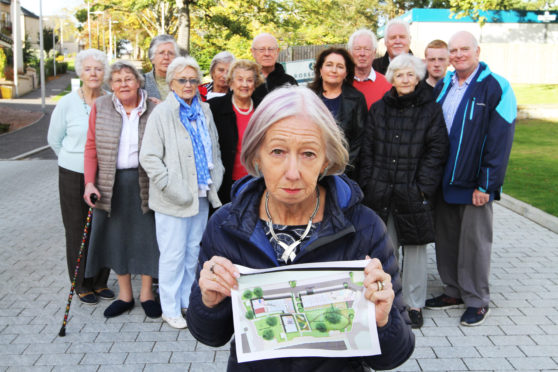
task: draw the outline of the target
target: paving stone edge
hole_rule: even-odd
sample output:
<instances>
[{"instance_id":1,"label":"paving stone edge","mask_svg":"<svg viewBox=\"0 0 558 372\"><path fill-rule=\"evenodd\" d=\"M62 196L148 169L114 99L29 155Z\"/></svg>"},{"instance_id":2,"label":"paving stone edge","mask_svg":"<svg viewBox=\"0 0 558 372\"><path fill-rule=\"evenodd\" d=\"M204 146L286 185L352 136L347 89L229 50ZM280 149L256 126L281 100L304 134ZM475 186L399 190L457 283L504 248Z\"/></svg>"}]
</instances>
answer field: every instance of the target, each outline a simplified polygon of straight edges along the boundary
<instances>
[{"instance_id":1,"label":"paving stone edge","mask_svg":"<svg viewBox=\"0 0 558 372\"><path fill-rule=\"evenodd\" d=\"M554 233L558 233L558 218L535 207L526 203L516 199L506 194L501 194L501 200L496 202L504 207L511 210L520 215L525 217L538 224L554 232Z\"/></svg>"}]
</instances>

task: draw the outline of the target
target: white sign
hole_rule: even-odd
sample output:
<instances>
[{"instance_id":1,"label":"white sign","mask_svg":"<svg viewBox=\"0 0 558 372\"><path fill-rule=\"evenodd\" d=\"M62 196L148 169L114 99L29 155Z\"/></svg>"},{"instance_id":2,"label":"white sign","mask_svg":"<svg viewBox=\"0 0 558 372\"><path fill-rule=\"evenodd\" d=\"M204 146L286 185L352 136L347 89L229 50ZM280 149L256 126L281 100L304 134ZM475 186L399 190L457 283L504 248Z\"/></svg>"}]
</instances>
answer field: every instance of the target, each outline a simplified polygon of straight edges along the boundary
<instances>
[{"instance_id":1,"label":"white sign","mask_svg":"<svg viewBox=\"0 0 558 372\"><path fill-rule=\"evenodd\" d=\"M286 357L351 357L368 356L380 354L380 349L375 319L375 309L373 303L365 299L363 287L364 275L363 271L368 261L329 262L297 265L288 265L265 270L255 270L236 265L242 275L238 280L238 289L231 291L237 356L239 362Z\"/></svg>"},{"instance_id":2,"label":"white sign","mask_svg":"<svg viewBox=\"0 0 558 372\"><path fill-rule=\"evenodd\" d=\"M308 59L306 60L292 61L286 62L282 62L282 65L285 67L286 73L294 77L299 85L306 85L314 79L314 69L313 71L315 60L313 59Z\"/></svg>"},{"instance_id":3,"label":"white sign","mask_svg":"<svg viewBox=\"0 0 558 372\"><path fill-rule=\"evenodd\" d=\"M72 78L71 81L71 91L73 92L77 91L80 87L80 79L76 78Z\"/></svg>"}]
</instances>

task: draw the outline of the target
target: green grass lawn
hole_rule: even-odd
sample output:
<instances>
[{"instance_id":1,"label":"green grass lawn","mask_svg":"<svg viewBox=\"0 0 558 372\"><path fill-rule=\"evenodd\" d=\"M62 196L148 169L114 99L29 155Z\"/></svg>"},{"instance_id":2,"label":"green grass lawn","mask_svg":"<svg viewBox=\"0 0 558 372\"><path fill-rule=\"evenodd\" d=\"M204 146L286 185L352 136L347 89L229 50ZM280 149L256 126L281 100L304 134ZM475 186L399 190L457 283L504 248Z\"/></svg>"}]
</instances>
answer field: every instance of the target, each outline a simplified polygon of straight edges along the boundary
<instances>
[{"instance_id":1,"label":"green grass lawn","mask_svg":"<svg viewBox=\"0 0 558 372\"><path fill-rule=\"evenodd\" d=\"M558 104L558 85L553 85L549 84L545 85L541 84L514 84L512 87L516 96L519 105L542 104Z\"/></svg>"},{"instance_id":2,"label":"green grass lawn","mask_svg":"<svg viewBox=\"0 0 558 372\"><path fill-rule=\"evenodd\" d=\"M552 122L540 120L521 120L516 123L515 136L503 191L507 194L558 217L558 122Z\"/></svg>"}]
</instances>

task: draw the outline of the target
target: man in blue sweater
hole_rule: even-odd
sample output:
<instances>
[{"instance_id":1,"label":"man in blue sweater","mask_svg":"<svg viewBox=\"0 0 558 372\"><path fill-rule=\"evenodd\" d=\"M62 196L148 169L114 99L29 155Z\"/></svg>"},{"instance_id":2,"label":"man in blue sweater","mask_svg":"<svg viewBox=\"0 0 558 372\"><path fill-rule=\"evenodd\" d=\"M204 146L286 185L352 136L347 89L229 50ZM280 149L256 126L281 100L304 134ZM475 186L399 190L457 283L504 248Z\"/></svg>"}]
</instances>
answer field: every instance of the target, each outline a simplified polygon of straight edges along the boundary
<instances>
[{"instance_id":1,"label":"man in blue sweater","mask_svg":"<svg viewBox=\"0 0 558 372\"><path fill-rule=\"evenodd\" d=\"M461 325L474 326L483 323L489 312L489 282L490 262L493 231L493 217L492 200L499 199L512 145L517 111L515 96L508 81L492 72L484 62L479 62L480 49L474 36L468 32L461 31L452 36L449 42L450 62L456 70L449 73L435 86L435 96L442 107L450 141L450 152L442 183L442 192L436 207L436 252L438 271L445 286L444 294L426 301L426 307L432 309L445 309L458 307L465 303L466 309L461 318Z\"/></svg>"}]
</instances>

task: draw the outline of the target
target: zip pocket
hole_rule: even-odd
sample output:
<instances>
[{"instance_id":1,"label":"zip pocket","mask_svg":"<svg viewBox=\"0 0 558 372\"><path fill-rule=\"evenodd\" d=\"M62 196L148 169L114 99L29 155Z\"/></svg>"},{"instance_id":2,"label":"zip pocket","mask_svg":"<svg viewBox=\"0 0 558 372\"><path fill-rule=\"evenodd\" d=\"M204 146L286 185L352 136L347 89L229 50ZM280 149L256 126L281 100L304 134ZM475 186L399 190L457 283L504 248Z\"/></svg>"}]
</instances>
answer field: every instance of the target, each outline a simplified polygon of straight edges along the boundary
<instances>
[{"instance_id":1,"label":"zip pocket","mask_svg":"<svg viewBox=\"0 0 558 372\"><path fill-rule=\"evenodd\" d=\"M476 98L473 98L473 99L470 112L469 120L472 120L474 111L475 103Z\"/></svg>"}]
</instances>

